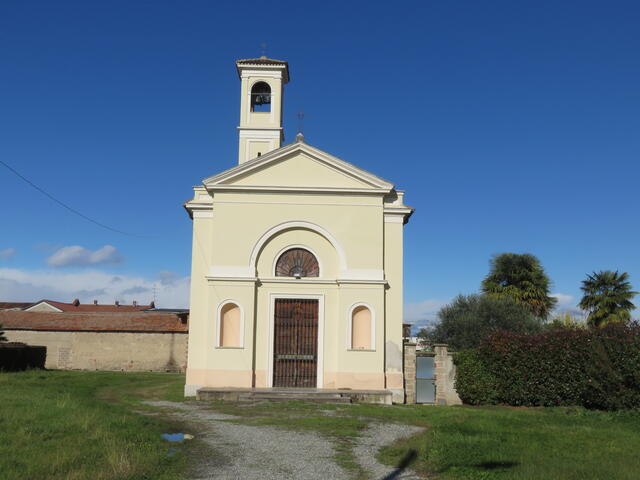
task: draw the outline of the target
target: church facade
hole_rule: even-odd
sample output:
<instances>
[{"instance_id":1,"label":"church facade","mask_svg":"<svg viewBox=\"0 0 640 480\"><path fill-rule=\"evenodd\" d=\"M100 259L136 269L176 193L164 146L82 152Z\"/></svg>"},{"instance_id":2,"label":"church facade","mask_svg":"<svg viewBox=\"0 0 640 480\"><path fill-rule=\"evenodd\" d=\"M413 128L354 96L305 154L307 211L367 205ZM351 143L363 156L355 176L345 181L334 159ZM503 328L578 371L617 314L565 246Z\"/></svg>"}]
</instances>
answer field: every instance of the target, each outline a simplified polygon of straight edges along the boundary
<instances>
[{"instance_id":1,"label":"church facade","mask_svg":"<svg viewBox=\"0 0 640 480\"><path fill-rule=\"evenodd\" d=\"M306 143L300 133L293 142L283 146L282 116L284 87L289 80L288 62L263 57L235 62L241 83L238 166L208 178L194 188L194 198L184 205L193 221L189 343L185 395L194 395L200 387L276 388L312 388L392 391L394 402L403 402L403 227L413 211L403 202L403 193L388 181Z\"/></svg>"}]
</instances>

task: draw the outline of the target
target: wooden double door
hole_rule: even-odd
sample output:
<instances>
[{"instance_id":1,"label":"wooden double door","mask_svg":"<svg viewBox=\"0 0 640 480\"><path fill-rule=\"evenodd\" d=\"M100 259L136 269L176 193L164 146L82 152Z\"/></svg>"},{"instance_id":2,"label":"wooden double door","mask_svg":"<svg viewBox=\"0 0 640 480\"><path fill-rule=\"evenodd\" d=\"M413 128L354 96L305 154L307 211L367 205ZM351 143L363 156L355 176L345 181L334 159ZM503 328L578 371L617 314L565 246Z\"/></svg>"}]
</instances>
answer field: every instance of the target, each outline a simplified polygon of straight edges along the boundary
<instances>
[{"instance_id":1,"label":"wooden double door","mask_svg":"<svg viewBox=\"0 0 640 480\"><path fill-rule=\"evenodd\" d=\"M315 388L317 384L318 342L318 323L319 301L315 299L275 299L273 379L273 387Z\"/></svg>"}]
</instances>

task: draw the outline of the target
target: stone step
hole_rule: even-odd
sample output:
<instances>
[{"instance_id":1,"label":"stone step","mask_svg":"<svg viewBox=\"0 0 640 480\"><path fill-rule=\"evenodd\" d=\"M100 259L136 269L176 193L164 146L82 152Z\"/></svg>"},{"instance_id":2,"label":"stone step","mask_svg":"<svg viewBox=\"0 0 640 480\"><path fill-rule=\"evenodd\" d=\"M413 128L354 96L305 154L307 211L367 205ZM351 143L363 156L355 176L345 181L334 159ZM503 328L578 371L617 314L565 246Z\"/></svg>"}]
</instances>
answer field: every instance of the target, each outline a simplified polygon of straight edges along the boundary
<instances>
[{"instance_id":1,"label":"stone step","mask_svg":"<svg viewBox=\"0 0 640 480\"><path fill-rule=\"evenodd\" d=\"M197 390L197 400L204 401L239 401L241 396L246 397L242 400L259 399L259 395L269 395L274 399L319 401L340 403L359 402L391 405L392 395L390 391L335 389L293 388L278 387L274 388L234 388L204 387Z\"/></svg>"},{"instance_id":2,"label":"stone step","mask_svg":"<svg viewBox=\"0 0 640 480\"><path fill-rule=\"evenodd\" d=\"M320 391L310 391L293 389L291 390L281 390L259 391L243 392L242 395L249 395L258 396L262 395L277 396L300 397L311 397L334 398L341 398L350 394L333 391L326 392Z\"/></svg>"},{"instance_id":3,"label":"stone step","mask_svg":"<svg viewBox=\"0 0 640 480\"><path fill-rule=\"evenodd\" d=\"M266 400L271 401L304 401L322 403L351 403L351 398L347 396L345 397L338 395L306 394L292 394L280 393L276 394L268 393L251 393L249 394L243 394L239 395L239 400L244 401Z\"/></svg>"}]
</instances>

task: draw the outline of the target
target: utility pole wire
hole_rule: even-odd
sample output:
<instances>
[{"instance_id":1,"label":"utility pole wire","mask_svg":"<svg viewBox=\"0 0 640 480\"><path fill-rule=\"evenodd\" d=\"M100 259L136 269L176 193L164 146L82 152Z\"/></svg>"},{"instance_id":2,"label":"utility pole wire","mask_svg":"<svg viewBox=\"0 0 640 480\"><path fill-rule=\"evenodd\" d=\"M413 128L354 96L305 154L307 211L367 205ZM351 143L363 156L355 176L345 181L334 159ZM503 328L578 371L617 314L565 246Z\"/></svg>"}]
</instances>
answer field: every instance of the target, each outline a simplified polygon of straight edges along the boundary
<instances>
[{"instance_id":1,"label":"utility pole wire","mask_svg":"<svg viewBox=\"0 0 640 480\"><path fill-rule=\"evenodd\" d=\"M111 227L91 218L56 198L21 174L5 162L0 159L0 163L17 176L32 187L59 205L76 215L104 229L127 236L141 238L145 238L145 236L127 232Z\"/></svg>"}]
</instances>

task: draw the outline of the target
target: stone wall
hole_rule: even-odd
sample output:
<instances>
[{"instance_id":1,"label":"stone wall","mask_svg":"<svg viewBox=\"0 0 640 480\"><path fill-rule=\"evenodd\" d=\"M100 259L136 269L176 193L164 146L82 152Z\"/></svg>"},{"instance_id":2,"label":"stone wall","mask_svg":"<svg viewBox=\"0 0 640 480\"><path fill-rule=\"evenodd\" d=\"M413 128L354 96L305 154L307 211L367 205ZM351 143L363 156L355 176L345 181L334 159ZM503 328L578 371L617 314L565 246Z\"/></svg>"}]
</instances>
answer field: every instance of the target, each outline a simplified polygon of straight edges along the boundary
<instances>
[{"instance_id":1,"label":"stone wall","mask_svg":"<svg viewBox=\"0 0 640 480\"><path fill-rule=\"evenodd\" d=\"M151 332L139 333L117 332L36 331L30 330L5 330L6 337L12 342L22 342L32 345L47 346L46 369L104 370L121 371L185 371L187 356L187 333L159 333Z\"/></svg>"},{"instance_id":2,"label":"stone wall","mask_svg":"<svg viewBox=\"0 0 640 480\"><path fill-rule=\"evenodd\" d=\"M445 344L439 344L434 346L435 356L434 360L436 392L435 403L438 405L460 405L462 403L455 389L455 368L452 355ZM408 343L404 343L404 372L405 404L416 404L416 344Z\"/></svg>"},{"instance_id":3,"label":"stone wall","mask_svg":"<svg viewBox=\"0 0 640 480\"><path fill-rule=\"evenodd\" d=\"M453 360L452 354L448 352L448 348L446 344L434 344L435 357L436 393L435 403L438 405L460 405L462 402L455 389L455 377L456 369Z\"/></svg>"},{"instance_id":4,"label":"stone wall","mask_svg":"<svg viewBox=\"0 0 640 480\"><path fill-rule=\"evenodd\" d=\"M416 404L416 344L410 343L404 343L404 378L405 400L406 404Z\"/></svg>"}]
</instances>

